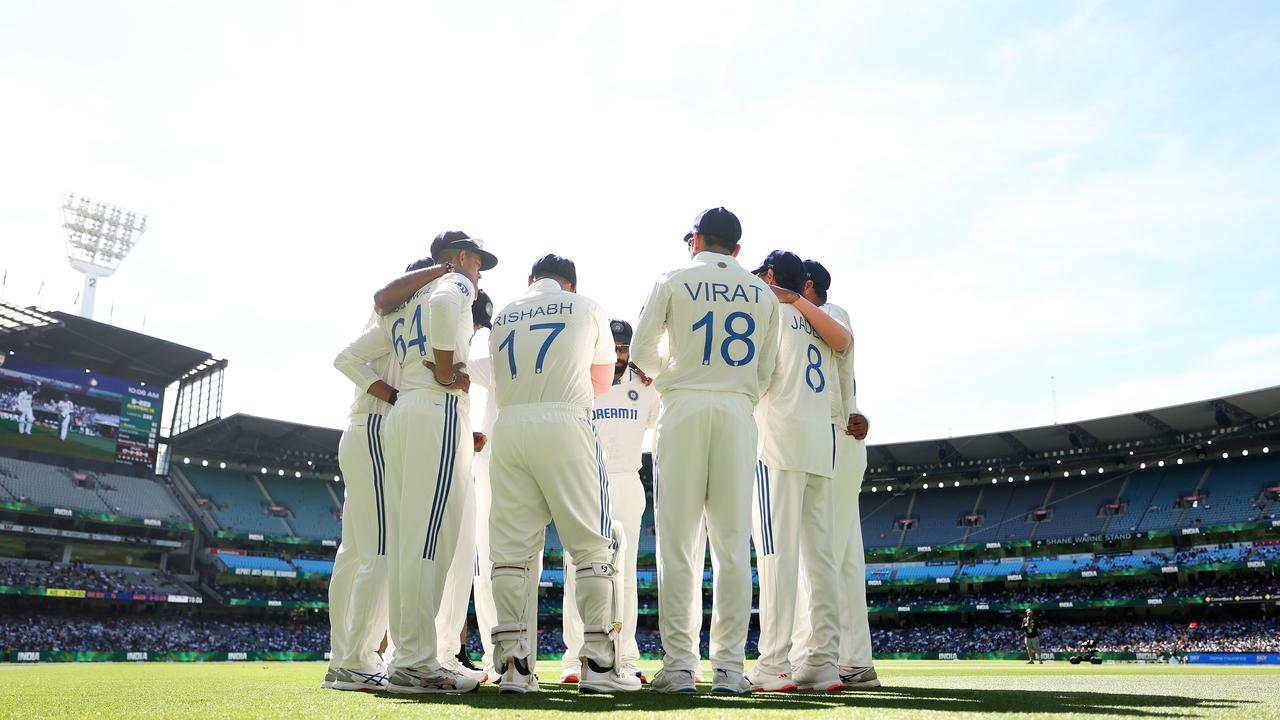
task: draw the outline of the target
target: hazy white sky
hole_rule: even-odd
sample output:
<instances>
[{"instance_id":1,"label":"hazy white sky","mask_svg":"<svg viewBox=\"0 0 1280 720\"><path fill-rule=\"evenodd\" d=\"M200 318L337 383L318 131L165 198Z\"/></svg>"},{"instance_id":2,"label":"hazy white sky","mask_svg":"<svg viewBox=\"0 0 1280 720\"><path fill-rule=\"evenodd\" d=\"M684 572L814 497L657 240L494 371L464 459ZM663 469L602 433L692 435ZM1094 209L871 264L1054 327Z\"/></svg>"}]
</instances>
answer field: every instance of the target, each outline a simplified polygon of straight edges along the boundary
<instances>
[{"instance_id":1,"label":"hazy white sky","mask_svg":"<svg viewBox=\"0 0 1280 720\"><path fill-rule=\"evenodd\" d=\"M854 312L860 397L879 443L1052 423L1049 377L1057 377L1059 421L1124 412L1280 384L1280 6L1264 3L650 3L626 7L601 3L57 3L0 5L0 260L6 300L71 311L82 281L67 265L57 206L69 190L149 213L151 226L132 256L99 292L97 318L229 357L225 409L329 426L343 425L351 391L330 360L362 328L374 289L426 250L431 236L460 228L487 241L502 263L481 282L501 306L521 290L533 257L555 251L578 261L581 291L632 321L654 277L686 258L680 238L704 207L726 204L744 221L743 258L751 263L778 246L823 261L834 273L832 299Z\"/></svg>"}]
</instances>

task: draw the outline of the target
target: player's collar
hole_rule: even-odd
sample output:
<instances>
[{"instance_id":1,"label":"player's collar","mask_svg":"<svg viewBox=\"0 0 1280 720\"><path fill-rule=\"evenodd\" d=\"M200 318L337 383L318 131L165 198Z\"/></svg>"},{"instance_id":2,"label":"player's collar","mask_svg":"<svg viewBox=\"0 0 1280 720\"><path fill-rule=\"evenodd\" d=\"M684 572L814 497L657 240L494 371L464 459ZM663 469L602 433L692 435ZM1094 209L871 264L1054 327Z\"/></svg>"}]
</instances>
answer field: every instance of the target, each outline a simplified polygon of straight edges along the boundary
<instances>
[{"instance_id":1,"label":"player's collar","mask_svg":"<svg viewBox=\"0 0 1280 720\"><path fill-rule=\"evenodd\" d=\"M704 264L709 264L726 262L738 265L737 259L731 255L727 254L713 252L704 250L693 257L693 261Z\"/></svg>"},{"instance_id":2,"label":"player's collar","mask_svg":"<svg viewBox=\"0 0 1280 720\"><path fill-rule=\"evenodd\" d=\"M558 281L550 278L542 278L529 285L528 294L538 294L552 292L564 292Z\"/></svg>"}]
</instances>

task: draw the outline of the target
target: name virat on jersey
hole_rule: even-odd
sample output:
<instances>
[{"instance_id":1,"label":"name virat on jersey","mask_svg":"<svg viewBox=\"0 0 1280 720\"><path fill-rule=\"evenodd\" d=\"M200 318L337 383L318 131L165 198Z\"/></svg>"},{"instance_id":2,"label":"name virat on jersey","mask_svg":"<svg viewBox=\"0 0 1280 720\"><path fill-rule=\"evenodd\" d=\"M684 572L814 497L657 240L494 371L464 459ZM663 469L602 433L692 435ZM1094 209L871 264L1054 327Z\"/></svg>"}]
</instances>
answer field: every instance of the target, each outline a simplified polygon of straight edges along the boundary
<instances>
[{"instance_id":1,"label":"name virat on jersey","mask_svg":"<svg viewBox=\"0 0 1280 720\"><path fill-rule=\"evenodd\" d=\"M492 322L495 329L504 325L546 316L567 315L573 315L574 302L553 302L545 305L529 308L524 310L497 315L492 318Z\"/></svg>"},{"instance_id":2,"label":"name virat on jersey","mask_svg":"<svg viewBox=\"0 0 1280 720\"><path fill-rule=\"evenodd\" d=\"M682 283L692 300L696 301L701 300L711 302L734 302L740 300L759 303L764 291L760 288L752 285L736 284L732 286L722 283L697 282L692 286L688 283Z\"/></svg>"}]
</instances>

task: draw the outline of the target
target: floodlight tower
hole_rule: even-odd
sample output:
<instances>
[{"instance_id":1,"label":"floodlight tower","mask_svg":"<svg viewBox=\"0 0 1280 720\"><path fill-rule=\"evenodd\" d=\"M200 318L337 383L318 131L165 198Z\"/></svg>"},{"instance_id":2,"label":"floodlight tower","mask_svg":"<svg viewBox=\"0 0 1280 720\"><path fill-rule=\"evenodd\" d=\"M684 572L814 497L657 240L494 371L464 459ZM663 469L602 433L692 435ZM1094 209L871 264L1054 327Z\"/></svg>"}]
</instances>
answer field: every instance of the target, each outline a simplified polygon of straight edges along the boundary
<instances>
[{"instance_id":1,"label":"floodlight tower","mask_svg":"<svg viewBox=\"0 0 1280 720\"><path fill-rule=\"evenodd\" d=\"M147 217L125 209L69 193L60 207L67 240L67 254L72 267L85 275L81 301L80 316L92 319L98 279L111 275L127 256L146 229Z\"/></svg>"}]
</instances>

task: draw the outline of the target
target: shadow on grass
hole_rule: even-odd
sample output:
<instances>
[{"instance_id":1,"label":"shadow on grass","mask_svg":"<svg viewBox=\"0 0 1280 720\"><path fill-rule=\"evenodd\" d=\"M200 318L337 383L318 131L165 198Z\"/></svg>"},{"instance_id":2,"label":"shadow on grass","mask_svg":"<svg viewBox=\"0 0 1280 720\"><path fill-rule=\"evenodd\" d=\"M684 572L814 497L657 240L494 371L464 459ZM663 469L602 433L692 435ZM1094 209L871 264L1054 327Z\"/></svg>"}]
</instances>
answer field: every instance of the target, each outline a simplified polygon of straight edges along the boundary
<instances>
[{"instance_id":1,"label":"shadow on grass","mask_svg":"<svg viewBox=\"0 0 1280 720\"><path fill-rule=\"evenodd\" d=\"M1191 717L1204 710L1228 710L1244 715L1256 701L1141 694L1021 689L954 689L902 686L836 693L760 693L739 697L711 695L704 686L698 695L662 695L644 691L613 696L580 695L572 685L543 683L541 692L528 695L499 695L496 686L487 685L477 692L459 696L429 695L410 696L384 695L389 701L404 703L460 704L479 709L512 710L561 710L581 713L630 711L677 712L695 709L779 710L825 710L854 709L1011 714L1022 713L1067 714L1092 714L1143 717Z\"/></svg>"}]
</instances>

